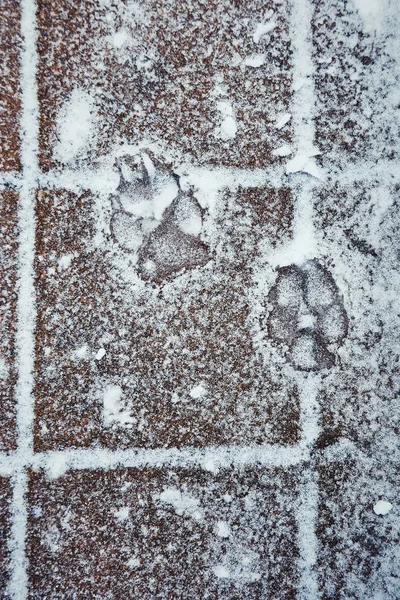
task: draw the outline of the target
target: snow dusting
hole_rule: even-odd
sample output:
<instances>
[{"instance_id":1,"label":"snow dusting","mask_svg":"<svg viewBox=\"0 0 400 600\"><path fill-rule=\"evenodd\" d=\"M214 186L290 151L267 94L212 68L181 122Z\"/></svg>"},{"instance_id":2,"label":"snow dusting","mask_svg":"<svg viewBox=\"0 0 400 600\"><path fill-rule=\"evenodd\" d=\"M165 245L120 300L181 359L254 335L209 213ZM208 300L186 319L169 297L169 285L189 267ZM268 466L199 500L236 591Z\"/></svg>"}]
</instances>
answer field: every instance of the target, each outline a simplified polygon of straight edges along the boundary
<instances>
[{"instance_id":1,"label":"snow dusting","mask_svg":"<svg viewBox=\"0 0 400 600\"><path fill-rule=\"evenodd\" d=\"M246 3L179 3L174 0L74 2L22 0L5 8L1 96L8 116L8 95L15 97L18 140L9 126L2 152L14 154L0 173L2 307L5 316L0 323L0 377L2 405L0 437L0 517L5 544L0 548L0 595L15 600L34 598L211 598L327 600L354 598L397 600L400 596L400 524L396 503L399 481L399 298L400 18L397 4L389 0L276 0L271 8L256 0ZM8 53L18 50L17 68ZM19 27L16 35L9 12Z\"/></svg>"}]
</instances>

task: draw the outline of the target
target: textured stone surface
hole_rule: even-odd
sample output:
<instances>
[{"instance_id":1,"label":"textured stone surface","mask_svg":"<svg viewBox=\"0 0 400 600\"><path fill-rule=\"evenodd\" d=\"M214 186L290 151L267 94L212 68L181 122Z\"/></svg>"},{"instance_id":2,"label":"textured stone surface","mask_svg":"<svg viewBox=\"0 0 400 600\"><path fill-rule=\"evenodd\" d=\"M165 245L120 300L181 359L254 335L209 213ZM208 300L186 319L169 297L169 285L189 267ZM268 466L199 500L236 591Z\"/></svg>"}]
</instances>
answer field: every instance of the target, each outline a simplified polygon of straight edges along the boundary
<instances>
[{"instance_id":1,"label":"textured stone surface","mask_svg":"<svg viewBox=\"0 0 400 600\"><path fill-rule=\"evenodd\" d=\"M343 0L322 0L315 3L315 10L312 25L315 68L315 85L317 98L316 109L316 141L320 150L324 153L323 162L329 165L332 160L346 169L354 161L397 160L399 153L398 139L400 130L398 89L400 73L396 58L399 54L399 43L397 25L396 5L382 7L383 13L379 12L379 3L375 23L377 30L368 31L360 14L355 9L354 4ZM365 13L369 12L366 4Z\"/></svg>"},{"instance_id":2,"label":"textured stone surface","mask_svg":"<svg viewBox=\"0 0 400 600\"><path fill-rule=\"evenodd\" d=\"M16 382L15 347L16 317L16 303L17 299L16 290L17 232L16 222L17 218L16 214L18 197L14 191L4 190L0 192L0 276L1 280L0 295L0 311L1 315L0 322L0 450L9 450L15 448L15 386Z\"/></svg>"},{"instance_id":3,"label":"textured stone surface","mask_svg":"<svg viewBox=\"0 0 400 600\"><path fill-rule=\"evenodd\" d=\"M399 480L398 469L386 463L384 468L354 461L340 462L322 465L319 470L320 507L317 531L320 544L319 561L318 559L321 596L324 600L339 600L365 598L397 598L400 582L400 559L398 549L400 538L400 533L396 508L384 516L375 514L373 508L380 499L395 503Z\"/></svg>"},{"instance_id":4,"label":"textured stone surface","mask_svg":"<svg viewBox=\"0 0 400 600\"><path fill-rule=\"evenodd\" d=\"M397 266L398 261L399 227L398 189L375 182L368 188L363 184L330 187L320 190L315 202L315 219L319 232L320 246L326 254L332 256L330 267L337 283L345 297L345 307L349 317L349 333L343 344L338 350L338 361L336 367L324 374L320 397L323 431L320 443L327 446L342 437L360 444L368 453L385 452L398 457L397 442L399 431L398 419L393 417L399 411L399 389L397 344L399 304L397 290L399 282Z\"/></svg>"},{"instance_id":5,"label":"textured stone surface","mask_svg":"<svg viewBox=\"0 0 400 600\"><path fill-rule=\"evenodd\" d=\"M103 241L96 247L95 199L88 194L79 197L67 192L39 192L37 202L38 228L36 269L38 297L36 403L36 443L38 448L56 448L101 442L112 447L143 446L147 447L272 442L294 443L298 438L298 403L296 386L271 365L264 364L252 343L252 333L247 321L249 314L248 288L251 284L252 259L257 252L257 241L268 235L276 244L290 236L292 205L288 190L273 191L268 187L226 194L221 200L219 212L214 217L206 216L202 239L209 249L210 259L205 266L175 273L157 285L140 278L129 257L113 240L111 228L103 230ZM119 409L107 409L106 405L114 391L118 395ZM262 199L264 220L260 220L258 204ZM95 358L102 347L106 353L101 359ZM285 218L277 220L277 210ZM274 215L269 223L268 210Z\"/></svg>"},{"instance_id":6,"label":"textured stone surface","mask_svg":"<svg viewBox=\"0 0 400 600\"><path fill-rule=\"evenodd\" d=\"M263 469L225 470L217 474L181 469L133 469L112 471L76 471L50 483L40 474L32 474L29 494L30 506L28 554L32 561L30 569L30 598L88 597L95 599L117 598L152 600L156 598L221 598L259 600L266 597L294 599L297 579L296 558L296 527L293 511L296 504L296 477L294 473Z\"/></svg>"},{"instance_id":7,"label":"textured stone surface","mask_svg":"<svg viewBox=\"0 0 400 600\"><path fill-rule=\"evenodd\" d=\"M12 2L6 1L1 3L0 36L0 51L1 55L0 68L0 171L6 171L19 170L20 166L19 150L20 142L19 122L20 110L20 87L19 83L20 69L20 51L21 45L19 21L20 17L20 0L13 0Z\"/></svg>"},{"instance_id":8,"label":"textured stone surface","mask_svg":"<svg viewBox=\"0 0 400 600\"><path fill-rule=\"evenodd\" d=\"M245 5L229 2L179 3L169 0L155 0L143 3L86 0L78 3L63 1L39 0L39 95L41 108L40 164L46 169L65 158L52 155L57 139L56 119L70 94L77 90L89 95L101 124L98 135L87 155L76 158L94 160L121 142L135 144L145 140L160 144L180 160L244 167L264 166L273 162L279 163L283 160L270 154L274 149L291 139L291 124L278 131L274 123L287 110L291 94L291 51L288 33L288 9L286 1L262 2L255 0ZM274 12L275 28L256 43L253 38L258 24L271 8ZM221 139L220 126L228 115L226 101L230 104L237 127L235 139ZM255 55L262 58L263 65L255 67L244 64Z\"/></svg>"},{"instance_id":9,"label":"textured stone surface","mask_svg":"<svg viewBox=\"0 0 400 600\"><path fill-rule=\"evenodd\" d=\"M9 562L9 553L7 545L7 541L10 530L10 517L9 504L11 496L11 490L9 480L4 477L0 477L0 598L7 598L6 591L7 583L9 575L8 576Z\"/></svg>"}]
</instances>

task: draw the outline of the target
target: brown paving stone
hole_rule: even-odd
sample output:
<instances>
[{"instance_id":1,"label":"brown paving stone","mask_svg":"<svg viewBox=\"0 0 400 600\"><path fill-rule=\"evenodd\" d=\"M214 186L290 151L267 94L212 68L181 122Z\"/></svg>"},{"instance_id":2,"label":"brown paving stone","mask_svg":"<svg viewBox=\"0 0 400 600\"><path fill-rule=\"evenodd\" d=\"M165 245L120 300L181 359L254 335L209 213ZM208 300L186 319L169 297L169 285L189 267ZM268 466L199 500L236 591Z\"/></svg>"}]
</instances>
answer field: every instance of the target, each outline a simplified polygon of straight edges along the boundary
<instances>
[{"instance_id":1,"label":"brown paving stone","mask_svg":"<svg viewBox=\"0 0 400 600\"><path fill-rule=\"evenodd\" d=\"M16 302L17 298L16 290L17 248L17 206L18 196L14 191L4 190L0 192L0 279L2 283L0 290L0 430L0 450L9 450L15 447L15 386L17 377L15 363Z\"/></svg>"},{"instance_id":2,"label":"brown paving stone","mask_svg":"<svg viewBox=\"0 0 400 600\"><path fill-rule=\"evenodd\" d=\"M10 523L9 504L11 497L11 489L8 478L0 477L0 598L6 598L6 590L8 578L9 558L9 554L7 546L7 539L10 529Z\"/></svg>"},{"instance_id":3,"label":"brown paving stone","mask_svg":"<svg viewBox=\"0 0 400 600\"><path fill-rule=\"evenodd\" d=\"M316 223L320 233L322 246L326 248L328 262L344 295L344 303L349 319L349 331L343 346L339 349L337 366L323 377L320 398L323 431L319 443L320 447L326 447L337 442L339 438L347 438L370 453L385 451L390 456L398 456L397 443L399 432L399 359L397 350L399 332L398 275L399 222L398 187L388 187L375 182L369 189L363 184L330 187L322 190L316 200Z\"/></svg>"},{"instance_id":4,"label":"brown paving stone","mask_svg":"<svg viewBox=\"0 0 400 600\"><path fill-rule=\"evenodd\" d=\"M323 162L328 163L332 159L347 168L352 161L387 159L397 159L399 154L398 84L399 74L395 62L399 53L395 16L388 12L389 18L384 35L380 35L378 24L378 32L367 32L360 15L354 5L344 0L319 0L314 3L315 10L312 23L313 33L313 56L316 69L315 77L316 103L316 140L318 147L324 154Z\"/></svg>"},{"instance_id":5,"label":"brown paving stone","mask_svg":"<svg viewBox=\"0 0 400 600\"><path fill-rule=\"evenodd\" d=\"M318 562L320 587L322 600L357 600L361 598L383 598L387 600L395 600L398 596L400 581L400 563L398 550L400 534L396 505L388 515L376 515L372 509L379 499L395 504L398 493L399 477L398 468L383 464L380 468L362 465L356 462L351 461L345 464L338 462L322 465L319 469L319 486L320 494L317 533L320 544Z\"/></svg>"},{"instance_id":6,"label":"brown paving stone","mask_svg":"<svg viewBox=\"0 0 400 600\"><path fill-rule=\"evenodd\" d=\"M295 443L298 439L298 400L296 386L272 365L265 364L255 351L248 322L250 311L247 294L251 284L251 272L259 240L270 237L277 243L290 237L292 206L289 190L254 189L224 196L213 226L219 235L203 238L210 251L210 260L205 266L181 272L156 283L128 279L135 268L112 240L110 233L104 233L104 242L95 247L94 198L87 193L79 197L67 192L39 191L37 208L38 224L36 265L38 302L36 368L36 447L43 449L101 443L112 447L143 446L147 447L269 442ZM103 422L103 395L116 389L113 385L121 388L121 409L127 410L125 423L118 424L116 418ZM103 346L107 354L100 360L95 359L96 352ZM70 265L65 269L59 261L64 256L70 256Z\"/></svg>"},{"instance_id":7,"label":"brown paving stone","mask_svg":"<svg viewBox=\"0 0 400 600\"><path fill-rule=\"evenodd\" d=\"M56 121L57 115L73 89L90 93L101 120L97 142L86 157L90 161L109 151L111 145L123 142L137 143L144 139L161 143L176 157L201 163L245 167L263 166L283 159L271 155L272 150L291 139L291 124L278 131L274 122L288 108L291 92L291 51L288 30L289 9L286 0L267 2L253 0L249 3L216 2L182 3L175 0L155 0L139 3L87 0L79 2L38 0L39 39L39 98L41 110L40 133L40 161L44 170L54 166L53 147L57 140ZM231 101L238 125L236 138L226 141L214 138L214 129L222 121L216 102L227 99ZM274 12L275 29L255 44L253 36L257 24L263 21L271 8ZM243 60L254 54L265 54L265 63L259 67L244 66ZM125 35L128 41L119 48L113 42L116 34ZM224 91L213 95L216 86L223 86Z\"/></svg>"},{"instance_id":8,"label":"brown paving stone","mask_svg":"<svg viewBox=\"0 0 400 600\"><path fill-rule=\"evenodd\" d=\"M2 58L0 62L0 170L6 171L19 170L20 166L19 149L20 144L19 131L20 95L19 74L20 46L21 42L20 31L20 4L19 0L1 2L1 10L0 26L0 52Z\"/></svg>"},{"instance_id":9,"label":"brown paving stone","mask_svg":"<svg viewBox=\"0 0 400 600\"><path fill-rule=\"evenodd\" d=\"M297 476L291 471L259 469L238 471L229 469L213 474L195 470L175 469L134 469L110 471L73 471L54 481L47 481L41 473L32 473L29 493L30 509L28 543L30 598L73 598L179 599L200 598L242 600L260 600L265 598L294 599L297 580L296 524L293 511L296 504Z\"/></svg>"}]
</instances>

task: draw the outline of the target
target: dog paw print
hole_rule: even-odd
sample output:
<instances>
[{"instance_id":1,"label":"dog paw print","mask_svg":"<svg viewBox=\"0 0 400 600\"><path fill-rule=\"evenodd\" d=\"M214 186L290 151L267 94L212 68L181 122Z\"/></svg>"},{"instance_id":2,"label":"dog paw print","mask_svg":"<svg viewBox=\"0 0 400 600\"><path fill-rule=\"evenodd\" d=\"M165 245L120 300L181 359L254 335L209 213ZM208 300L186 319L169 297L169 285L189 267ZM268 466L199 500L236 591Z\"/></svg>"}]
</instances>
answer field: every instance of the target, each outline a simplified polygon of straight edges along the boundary
<instances>
[{"instance_id":1,"label":"dog paw print","mask_svg":"<svg viewBox=\"0 0 400 600\"><path fill-rule=\"evenodd\" d=\"M178 177L144 151L141 155L121 158L117 164L120 171L120 182L116 192L111 198L112 213L110 227L113 239L122 250L130 254L141 277L146 280L159 281L167 278L184 269L192 269L205 265L210 258L208 248L199 237L203 222L203 211L191 192L184 192L180 189Z\"/></svg>"},{"instance_id":2,"label":"dog paw print","mask_svg":"<svg viewBox=\"0 0 400 600\"><path fill-rule=\"evenodd\" d=\"M327 368L331 368L336 362L334 349L341 344L348 331L348 319L340 292L330 272L315 259L308 262L302 267L293 265L279 269L276 281L268 296L269 303L272 307L268 317L267 326L269 336L278 344L286 347L288 358L296 369L307 371L316 371Z\"/></svg>"}]
</instances>

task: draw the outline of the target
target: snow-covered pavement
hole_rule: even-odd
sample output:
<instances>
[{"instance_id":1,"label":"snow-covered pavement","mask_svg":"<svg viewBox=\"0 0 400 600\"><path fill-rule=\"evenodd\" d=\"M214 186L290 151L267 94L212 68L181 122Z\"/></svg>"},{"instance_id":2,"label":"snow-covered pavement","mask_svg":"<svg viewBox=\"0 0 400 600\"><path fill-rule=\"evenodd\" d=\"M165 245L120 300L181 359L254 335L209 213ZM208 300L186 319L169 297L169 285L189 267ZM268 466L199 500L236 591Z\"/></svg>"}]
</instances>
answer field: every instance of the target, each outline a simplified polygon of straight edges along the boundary
<instances>
[{"instance_id":1,"label":"snow-covered pavement","mask_svg":"<svg viewBox=\"0 0 400 600\"><path fill-rule=\"evenodd\" d=\"M396 0L274 0L179 2L175 0L20 0L0 3L0 247L2 286L0 293L0 597L8 600L76 598L98 599L341 600L397 600L400 596L399 436L400 146L400 17Z\"/></svg>"}]
</instances>

